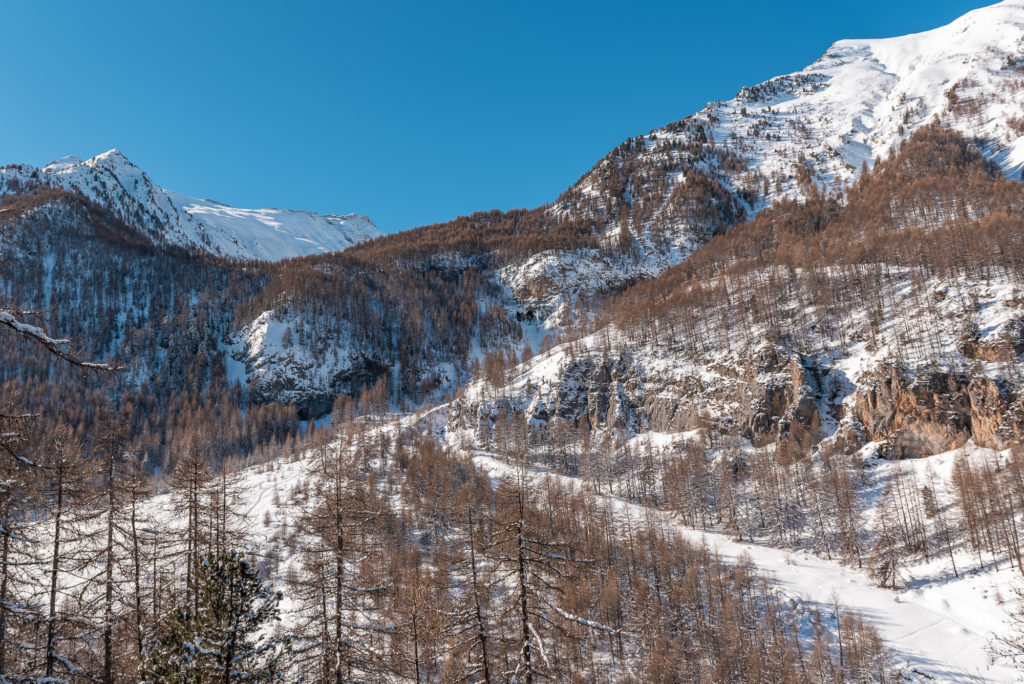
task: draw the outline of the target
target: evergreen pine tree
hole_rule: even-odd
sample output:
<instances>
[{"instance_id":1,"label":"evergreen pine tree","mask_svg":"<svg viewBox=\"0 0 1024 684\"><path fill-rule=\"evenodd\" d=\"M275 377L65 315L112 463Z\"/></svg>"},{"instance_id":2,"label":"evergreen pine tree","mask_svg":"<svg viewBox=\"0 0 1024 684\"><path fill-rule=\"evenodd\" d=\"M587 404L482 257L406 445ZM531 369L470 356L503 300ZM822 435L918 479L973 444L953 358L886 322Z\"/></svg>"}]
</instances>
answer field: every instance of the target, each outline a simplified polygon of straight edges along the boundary
<instances>
[{"instance_id":1,"label":"evergreen pine tree","mask_svg":"<svg viewBox=\"0 0 1024 684\"><path fill-rule=\"evenodd\" d=\"M207 555L198 567L196 587L200 595L198 613L187 606L178 608L160 631L143 666L143 681L150 683L275 682L284 681L290 642L288 637L266 637L265 628L279 618L279 604L283 595L264 584L242 554L233 550L226 553Z\"/></svg>"}]
</instances>

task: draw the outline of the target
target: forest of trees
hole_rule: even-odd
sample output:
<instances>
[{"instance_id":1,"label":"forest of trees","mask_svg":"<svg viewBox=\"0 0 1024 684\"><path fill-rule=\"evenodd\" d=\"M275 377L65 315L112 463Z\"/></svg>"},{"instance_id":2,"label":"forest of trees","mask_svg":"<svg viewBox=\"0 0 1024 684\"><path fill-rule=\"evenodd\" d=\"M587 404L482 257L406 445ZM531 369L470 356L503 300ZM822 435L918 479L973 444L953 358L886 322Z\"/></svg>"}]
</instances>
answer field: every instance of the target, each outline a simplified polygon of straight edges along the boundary
<instances>
[{"instance_id":1,"label":"forest of trees","mask_svg":"<svg viewBox=\"0 0 1024 684\"><path fill-rule=\"evenodd\" d=\"M713 238L687 260L652 280L639 283L618 297L605 318L634 337L648 337L668 328L696 355L718 344L721 339L735 334L749 340L751 334L767 328L770 339L784 340L810 354L821 340L846 341L854 314L865 308L878 311L881 319L899 319L902 313L892 295L905 282L922 307L936 306L924 289L931 277L954 283L963 278L985 281L997 276L1024 285L1021 275L1024 264L1024 193L1019 182L1007 179L960 134L933 124L920 129L894 153L861 176L843 197L813 196L805 201L781 200L752 220ZM725 306L729 316L707 315Z\"/></svg>"},{"instance_id":2,"label":"forest of trees","mask_svg":"<svg viewBox=\"0 0 1024 684\"><path fill-rule=\"evenodd\" d=\"M751 449L741 439L703 430L699 439L661 447L644 440L638 445L609 437L595 442L588 431L556 417L544 425L533 424L523 416L504 411L488 426L476 429L477 447L509 464L522 458L522 445L528 445L528 460L548 471L575 478L594 494L633 502L647 508L669 512L688 528L722 532L736 539L809 550L831 560L867 570L881 586L897 589L906 587L903 567L937 556L949 560L952 574L1004 568L1023 575L1020 526L1024 525L1024 451L1012 450L1008 456L958 457L950 474L941 476L929 467L922 477L912 470L879 480L862 458L828 442L810 454ZM863 492L877 488L881 497L867 510ZM866 525L869 516L875 519L873 527Z\"/></svg>"},{"instance_id":3,"label":"forest of trees","mask_svg":"<svg viewBox=\"0 0 1024 684\"><path fill-rule=\"evenodd\" d=\"M39 186L0 201L1 295L0 343L0 681L18 682L395 681L888 682L897 678L887 647L866 619L840 605L807 605L784 598L748 558L732 564L681 536L678 526L809 552L868 572L880 587L903 589L908 564L948 557L954 575L993 567L1023 574L1024 451L958 460L949 475L901 470L879 482L846 433L827 443L755 449L724 420L664 447L555 415L532 417L511 401L513 368L533 357L520 324L534 316L511 300L496 270L545 250L613 250L622 258L639 259L637 239L667 250L678 226L685 223L705 246L660 277L574 301L573 317L535 351L608 329L605 354L616 344L661 346L691 361L717 349L766 343L809 356L856 338L881 347L881 321L901 320L897 347L925 362L978 363L977 329L938 330L927 322L943 315L933 281L1004 281L1024 287L1024 193L961 136L935 125L925 127L840 195L779 202L744 223L767 179L751 176L740 191L710 167L746 174L745 159L689 120L669 130L689 137L630 139L550 207L480 214L372 241L341 253L268 264L235 262L155 246L123 220L78 197ZM233 336L268 311L288 326L281 346L307 350L315 368L348 353L354 362L306 405L278 403L273 387L239 383ZM392 410L433 404L472 378L501 411L479 413L462 440L441 441L432 422L403 422ZM1009 339L994 358L1011 370L1021 350ZM494 459L503 475L483 470L473 457ZM309 420L333 405L329 429ZM877 489L871 512L862 495ZM909 300L918 316L901 319Z\"/></svg>"},{"instance_id":4,"label":"forest of trees","mask_svg":"<svg viewBox=\"0 0 1024 684\"><path fill-rule=\"evenodd\" d=\"M616 513L592 493L570 491L553 480L533 481L522 457L495 488L469 457L447 450L427 433L367 419L345 420L342 406L335 431L313 431L299 448L246 472L266 480L288 468L300 468L281 505L262 522L271 534L255 534L241 506L244 484L228 463L213 466L201 441L182 442L172 471L156 478L144 472L113 415L91 451L64 424L19 443L5 442L0 607L0 671L9 681L296 681L300 672L306 681L695 681L891 681L889 658L877 634L861 617L840 607L796 612L749 563L732 566L652 519L643 521ZM220 679L229 661L244 674ZM42 520L28 514L35 509L49 511Z\"/></svg>"}]
</instances>

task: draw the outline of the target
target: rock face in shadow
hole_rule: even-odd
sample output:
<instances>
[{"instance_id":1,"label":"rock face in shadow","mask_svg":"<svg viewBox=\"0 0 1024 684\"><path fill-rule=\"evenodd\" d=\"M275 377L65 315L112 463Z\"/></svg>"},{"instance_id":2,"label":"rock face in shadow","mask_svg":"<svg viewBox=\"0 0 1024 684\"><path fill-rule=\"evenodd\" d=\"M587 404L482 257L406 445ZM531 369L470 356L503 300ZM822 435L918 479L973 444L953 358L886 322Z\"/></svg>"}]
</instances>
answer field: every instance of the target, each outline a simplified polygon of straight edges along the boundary
<instances>
[{"instance_id":1,"label":"rock face in shadow","mask_svg":"<svg viewBox=\"0 0 1024 684\"><path fill-rule=\"evenodd\" d=\"M924 372L911 376L896 366L888 365L881 368L862 385L855 398L853 417L863 431L863 438L872 441L887 440L889 454L895 458L920 457L955 449L972 439L979 446L996 449L1006 449L1024 434L1020 398L1004 383L984 375L936 371Z\"/></svg>"},{"instance_id":2,"label":"rock face in shadow","mask_svg":"<svg viewBox=\"0 0 1024 684\"><path fill-rule=\"evenodd\" d=\"M315 368L294 364L277 368L261 377L251 388L253 400L257 402L281 401L281 397L296 397L290 402L295 406L299 420L313 420L329 414L337 397L342 394L358 396L362 389L372 387L380 378L389 376L391 368L378 360L363 356L352 362L351 366L332 376L326 386L319 385L312 380Z\"/></svg>"}]
</instances>

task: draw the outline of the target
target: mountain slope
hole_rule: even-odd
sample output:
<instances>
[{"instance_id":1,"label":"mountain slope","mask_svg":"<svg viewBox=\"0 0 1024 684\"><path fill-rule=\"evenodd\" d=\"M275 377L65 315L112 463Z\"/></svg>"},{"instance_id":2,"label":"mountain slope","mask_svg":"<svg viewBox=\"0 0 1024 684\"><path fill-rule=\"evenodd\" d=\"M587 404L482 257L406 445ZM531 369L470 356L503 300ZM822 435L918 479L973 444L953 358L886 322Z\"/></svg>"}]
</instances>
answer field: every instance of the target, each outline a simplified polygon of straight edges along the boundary
<instances>
[{"instance_id":1,"label":"mountain slope","mask_svg":"<svg viewBox=\"0 0 1024 684\"><path fill-rule=\"evenodd\" d=\"M703 246L677 267L627 290L606 309L607 326L517 363L510 363L464 389L436 414L451 447L477 450L499 468L527 456L537 469L668 513L733 558L746 551L760 567L773 567L793 593L827 603L836 594L868 611L906 663L908 681L1015 681L1014 663L995 658L991 640L1024 610L1013 589L1024 567L1016 540L998 548L969 538L973 491L965 483L984 475L991 505L976 519L1019 530L1021 508L1005 503L1021 491L1000 473L1023 473L1020 448L1024 434L1024 188L961 134L937 124L922 127L839 197L782 200ZM827 506L809 490L818 482L838 493L841 480L853 489ZM909 495L917 519L899 519L897 498ZM842 506L853 512L846 524Z\"/></svg>"},{"instance_id":2,"label":"mountain slope","mask_svg":"<svg viewBox=\"0 0 1024 684\"><path fill-rule=\"evenodd\" d=\"M800 199L821 191L835 193L923 125L936 119L970 139L1009 176L1018 176L1024 159L1024 120L1018 115L1024 100L1024 1L1010 0L968 13L945 27L913 35L881 40L843 40L832 46L820 60L803 70L743 89L730 101L711 103L697 114L621 144L564 193L548 211L552 223L568 219L592 223L605 248L597 250L553 250L510 265L501 277L517 296L551 312L601 288L619 288L681 262L711 237L783 198ZM537 282L558 282L556 289L538 292ZM614 247L628 245L622 254Z\"/></svg>"},{"instance_id":3,"label":"mountain slope","mask_svg":"<svg viewBox=\"0 0 1024 684\"><path fill-rule=\"evenodd\" d=\"M467 296L505 309L523 334L504 337L514 346L504 352L537 351L548 331L553 337L572 326L587 326L602 302L691 258L704 245L769 208L822 193L835 194L936 117L944 127L959 133L1010 178L1019 174L1022 123L1016 115L1024 101L1024 19L1024 3L1018 0L980 9L934 31L892 39L839 42L808 69L744 89L729 102L712 103L695 115L619 145L550 206L530 210L492 211L386 236L348 249L346 256L372 271L384 267L396 274L435 274L446 282L479 289ZM310 277L299 270L311 266L326 290L343 288L348 277L329 257L312 257L310 263L284 265L295 287L265 298L246 323L255 322L288 294L311 305L275 313L295 330L322 317L330 329L351 308L339 297L323 308L304 291ZM283 353L246 350L248 358L276 359L297 368L308 366L306 351L324 347L324 340L306 340ZM456 372L444 376L466 378L472 362L494 348L469 344L469 357L457 350ZM360 353L392 368L393 362L364 349ZM347 349L346 332L331 341ZM300 383L295 392L310 391ZM429 367L421 372L436 377Z\"/></svg>"},{"instance_id":4,"label":"mountain slope","mask_svg":"<svg viewBox=\"0 0 1024 684\"><path fill-rule=\"evenodd\" d=\"M771 443L805 452L827 436L839 434L850 444L887 439L893 455L922 456L959 447L970 438L983 446L1004 450L1024 432L1018 405L1024 318L1020 311L1024 186L1001 175L997 167L955 132L937 125L924 127L847 191L843 200L815 198L804 202L783 201L723 235L716 236L684 263L625 291L606 311L607 326L505 371L494 389L471 386L452 410L452 421L462 428L510 409L539 421L562 418L583 429L616 435L708 429L738 435L758 445ZM935 391L925 399L929 381Z\"/></svg>"},{"instance_id":5,"label":"mountain slope","mask_svg":"<svg viewBox=\"0 0 1024 684\"><path fill-rule=\"evenodd\" d=\"M157 244L168 243L227 257L272 261L304 255L342 250L359 242L381 236L380 232L367 217L360 215L319 215L311 212L273 209L240 209L209 200L196 199L161 188L118 150L111 150L85 161L72 157L65 157L39 169L27 166L13 166L0 170L0 195L20 191L37 184L51 185L77 193L111 210L142 231Z\"/></svg>"}]
</instances>

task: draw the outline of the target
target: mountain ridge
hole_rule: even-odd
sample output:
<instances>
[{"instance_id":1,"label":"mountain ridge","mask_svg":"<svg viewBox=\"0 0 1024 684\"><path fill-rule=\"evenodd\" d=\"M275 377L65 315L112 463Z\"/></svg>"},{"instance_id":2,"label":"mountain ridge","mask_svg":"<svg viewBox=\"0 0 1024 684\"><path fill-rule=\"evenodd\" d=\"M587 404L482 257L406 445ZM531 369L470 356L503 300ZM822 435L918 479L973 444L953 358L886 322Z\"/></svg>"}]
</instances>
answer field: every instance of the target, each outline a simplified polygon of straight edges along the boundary
<instances>
[{"instance_id":1,"label":"mountain ridge","mask_svg":"<svg viewBox=\"0 0 1024 684\"><path fill-rule=\"evenodd\" d=\"M354 251L379 258L423 252L425 244L452 260L487 252L501 271L495 278L523 308L537 311L553 330L570 322L577 300L605 297L639 280L650 279L686 259L713 236L726 231L782 199L801 200L818 193L837 194L919 128L935 121L966 136L1009 177L1019 177L1024 161L1024 120L1018 115L1024 63L1024 3L1014 0L972 11L945 26L896 38L838 40L816 62L798 71L742 88L733 99L713 102L689 116L620 143L551 203L536 209L480 214L387 236L380 242L356 247ZM529 238L538 246L531 251L520 246ZM482 231L491 236L487 243L473 235Z\"/></svg>"},{"instance_id":2,"label":"mountain ridge","mask_svg":"<svg viewBox=\"0 0 1024 684\"><path fill-rule=\"evenodd\" d=\"M146 173L116 148L84 160L70 154L41 168L22 165L8 166L0 171L0 196L39 184L56 186L80 194L120 215L125 221L136 226L157 244L165 242L230 258L273 261L316 253L342 250L361 241L373 239L382 234L367 216L359 214L321 215L306 211L283 209L245 209L206 199L198 199L167 190L153 183Z\"/></svg>"}]
</instances>

